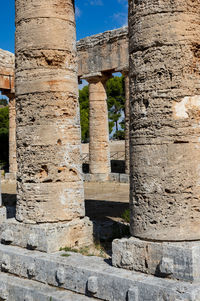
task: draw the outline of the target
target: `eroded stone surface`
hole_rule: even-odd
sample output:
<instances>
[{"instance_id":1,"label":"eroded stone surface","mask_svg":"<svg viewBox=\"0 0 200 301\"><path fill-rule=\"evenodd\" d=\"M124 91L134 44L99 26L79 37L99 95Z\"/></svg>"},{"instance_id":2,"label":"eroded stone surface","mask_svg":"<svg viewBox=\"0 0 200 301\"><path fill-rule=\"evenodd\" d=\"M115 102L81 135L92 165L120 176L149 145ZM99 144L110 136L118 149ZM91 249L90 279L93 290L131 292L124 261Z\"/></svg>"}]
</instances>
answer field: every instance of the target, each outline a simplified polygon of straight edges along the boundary
<instances>
[{"instance_id":1,"label":"eroded stone surface","mask_svg":"<svg viewBox=\"0 0 200 301\"><path fill-rule=\"evenodd\" d=\"M15 58L14 54L11 53L7 51L0 49L0 90L4 92L14 92L14 68Z\"/></svg>"},{"instance_id":2,"label":"eroded stone surface","mask_svg":"<svg viewBox=\"0 0 200 301\"><path fill-rule=\"evenodd\" d=\"M17 170L16 151L16 108L16 104L14 96L14 93L9 99L9 173L10 173L14 176L16 176Z\"/></svg>"},{"instance_id":3,"label":"eroded stone surface","mask_svg":"<svg viewBox=\"0 0 200 301\"><path fill-rule=\"evenodd\" d=\"M188 301L200 301L200 292L199 283L195 284L179 281L175 281L168 279L161 279L153 276L115 268L102 258L94 257L87 257L73 252L69 252L67 257L60 256L64 253L62 251L55 254L47 254L36 251L35 252L15 247L0 245L0 265L6 252L10 257L10 267L7 272L20 277L20 283L23 284L23 278L28 278L27 268L33 263L35 264L36 273L28 283L32 284L35 280L42 288L44 283L47 288L52 287L62 288L63 293L68 290L84 295L87 293L93 294L98 299L110 301L142 301L146 300L153 301L173 301L177 300ZM88 282L90 282L89 287L91 292L88 291ZM13 285L18 284L18 282L13 281ZM3 282L0 274L0 283ZM33 291L37 292L37 289L33 288Z\"/></svg>"},{"instance_id":4,"label":"eroded stone surface","mask_svg":"<svg viewBox=\"0 0 200 301\"><path fill-rule=\"evenodd\" d=\"M36 223L69 221L84 216L84 196L81 169L81 161L80 130L78 96L77 67L77 61L74 12L73 0L52 0L48 2L36 0L33 4L31 0L26 1L16 0L16 94L17 126L17 158L18 162L17 189L17 208L16 219L25 223Z\"/></svg>"},{"instance_id":5,"label":"eroded stone surface","mask_svg":"<svg viewBox=\"0 0 200 301\"><path fill-rule=\"evenodd\" d=\"M200 10L199 1L169 1L163 0L159 1L135 1L131 0L129 17L130 51L131 137L131 204L132 209L131 232L133 236L153 240L171 240L175 241L200 239L200 205L199 201L200 193L200 164L199 157L200 142L199 138L200 130L200 66L199 62L200 54L199 48L200 42L200 24L199 20Z\"/></svg>"},{"instance_id":6,"label":"eroded stone surface","mask_svg":"<svg viewBox=\"0 0 200 301\"><path fill-rule=\"evenodd\" d=\"M58 288L53 288L44 284L38 283L32 280L20 279L14 276L6 275L0 272L0 282L1 280L0 289L0 300L11 301L37 301L35 300L42 301L89 301L89 300L93 301L94 299L68 291L59 290ZM94 300L99 300L98 298Z\"/></svg>"},{"instance_id":7,"label":"eroded stone surface","mask_svg":"<svg viewBox=\"0 0 200 301\"><path fill-rule=\"evenodd\" d=\"M175 279L190 282L200 282L200 259L199 255L200 249L200 242L150 242L131 237L133 238L128 239L114 240L112 244L112 263L114 266L135 271L154 275L158 277Z\"/></svg>"},{"instance_id":8,"label":"eroded stone surface","mask_svg":"<svg viewBox=\"0 0 200 301\"><path fill-rule=\"evenodd\" d=\"M44 252L53 252L57 251L62 247L72 247L77 246L81 247L90 245L93 241L93 226L91 221L86 217L81 219L75 219L72 221L64 223L47 223L36 225L25 224L18 222L14 219L9 219L5 222L0 225L0 237L1 243L14 245L15 246L19 246L23 248L27 248L31 250L38 250Z\"/></svg>"},{"instance_id":9,"label":"eroded stone surface","mask_svg":"<svg viewBox=\"0 0 200 301\"><path fill-rule=\"evenodd\" d=\"M111 70L121 70L125 69L128 65L128 27L123 27L118 29L110 31L107 31L103 33L88 37L84 38L77 42L78 58L78 74L80 78L85 74L89 74L93 73L106 71Z\"/></svg>"}]
</instances>

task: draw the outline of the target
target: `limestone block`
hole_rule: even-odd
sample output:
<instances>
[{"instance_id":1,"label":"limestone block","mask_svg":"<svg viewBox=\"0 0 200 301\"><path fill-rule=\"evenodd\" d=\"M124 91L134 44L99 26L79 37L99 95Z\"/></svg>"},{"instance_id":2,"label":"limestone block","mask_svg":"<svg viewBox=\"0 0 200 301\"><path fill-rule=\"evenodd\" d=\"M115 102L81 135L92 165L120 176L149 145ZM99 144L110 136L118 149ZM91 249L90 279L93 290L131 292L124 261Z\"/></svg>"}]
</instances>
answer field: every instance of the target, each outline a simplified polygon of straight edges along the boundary
<instances>
[{"instance_id":1,"label":"limestone block","mask_svg":"<svg viewBox=\"0 0 200 301\"><path fill-rule=\"evenodd\" d=\"M33 250L39 250L45 252L53 252L57 251L62 247L68 246L69 247L91 245L93 241L93 229L92 222L86 217L82 219L74 219L73 221L66 223L48 223L36 225L27 224L19 223L14 219L10 219L0 225L0 235L1 243L14 245Z\"/></svg>"},{"instance_id":2,"label":"limestone block","mask_svg":"<svg viewBox=\"0 0 200 301\"><path fill-rule=\"evenodd\" d=\"M45 285L31 280L21 279L14 276L10 276L0 273L0 283L1 281L0 290L0 300L11 301L51 301L49 300L56 301L90 301L88 300L95 301L94 299L67 291L59 290L50 286ZM96 301L100 299L95 299Z\"/></svg>"},{"instance_id":3,"label":"limestone block","mask_svg":"<svg viewBox=\"0 0 200 301\"><path fill-rule=\"evenodd\" d=\"M52 254L47 254L36 251L27 250L12 246L0 245L0 265L5 254L10 256L10 265L9 274L18 276L25 281L28 278L27 269L33 262L35 265L36 273L28 283L32 284L35 280L41 288L44 283L47 288L61 288L63 293L68 289L76 293L84 295L88 290L88 283L91 290L97 299L112 301L125 301L129 300L134 301L142 301L146 300L153 301L173 301L177 300L188 301L200 301L200 291L199 282L193 283L168 279L160 278L145 274L126 270L113 267L102 258L81 255L73 252L69 252L67 257L62 257L63 251ZM0 283L2 283L1 274L0 276ZM34 287L33 291L38 291ZM26 295L32 295L26 292ZM15 285L17 282L13 282Z\"/></svg>"},{"instance_id":4,"label":"limestone block","mask_svg":"<svg viewBox=\"0 0 200 301\"><path fill-rule=\"evenodd\" d=\"M120 182L120 174L118 173L110 173L109 176L109 181L112 182Z\"/></svg>"},{"instance_id":5,"label":"limestone block","mask_svg":"<svg viewBox=\"0 0 200 301\"><path fill-rule=\"evenodd\" d=\"M91 276L90 278L89 276L87 283L87 287L88 291L92 294L96 294L98 290L98 278L93 276Z\"/></svg>"},{"instance_id":6,"label":"limestone block","mask_svg":"<svg viewBox=\"0 0 200 301\"><path fill-rule=\"evenodd\" d=\"M159 277L169 278L191 282L196 282L200 281L200 258L199 254L200 250L200 242L152 242L144 241L136 238L124 239L119 240L119 239L113 241L112 246L112 263L114 266L149 274L155 275Z\"/></svg>"},{"instance_id":7,"label":"limestone block","mask_svg":"<svg viewBox=\"0 0 200 301\"><path fill-rule=\"evenodd\" d=\"M123 27L118 29L106 32L82 39L77 42L78 60L78 72L79 78L86 74L101 72L103 71L124 69L128 64L128 27Z\"/></svg>"},{"instance_id":8,"label":"limestone block","mask_svg":"<svg viewBox=\"0 0 200 301\"><path fill-rule=\"evenodd\" d=\"M134 288L130 288L128 291L128 299L126 300L131 301L138 301L139 300L138 297L138 288L136 287Z\"/></svg>"},{"instance_id":9,"label":"limestone block","mask_svg":"<svg viewBox=\"0 0 200 301\"><path fill-rule=\"evenodd\" d=\"M120 183L129 183L129 174L120 174Z\"/></svg>"}]
</instances>

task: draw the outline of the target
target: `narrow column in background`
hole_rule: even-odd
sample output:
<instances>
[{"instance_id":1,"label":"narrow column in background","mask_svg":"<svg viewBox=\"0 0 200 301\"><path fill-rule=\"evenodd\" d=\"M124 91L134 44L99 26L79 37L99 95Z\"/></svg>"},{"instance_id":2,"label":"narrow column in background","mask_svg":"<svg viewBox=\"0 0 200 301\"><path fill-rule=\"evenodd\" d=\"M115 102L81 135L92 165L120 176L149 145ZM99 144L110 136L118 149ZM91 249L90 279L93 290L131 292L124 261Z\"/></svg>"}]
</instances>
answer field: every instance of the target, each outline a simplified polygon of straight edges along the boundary
<instances>
[{"instance_id":1,"label":"narrow column in background","mask_svg":"<svg viewBox=\"0 0 200 301\"><path fill-rule=\"evenodd\" d=\"M111 171L110 160L109 130L108 119L107 97L106 90L106 82L109 77L105 76L93 76L85 78L89 83L89 133L90 137L89 150L89 159L90 173L94 175L100 175L101 180L108 180L109 175Z\"/></svg>"},{"instance_id":2,"label":"narrow column in background","mask_svg":"<svg viewBox=\"0 0 200 301\"><path fill-rule=\"evenodd\" d=\"M129 74L128 70L126 73L125 71L121 73L124 75L125 79L124 78L125 84L125 173L128 174L130 173L130 156L129 145L130 127L130 104L129 81Z\"/></svg>"},{"instance_id":3,"label":"narrow column in background","mask_svg":"<svg viewBox=\"0 0 200 301\"><path fill-rule=\"evenodd\" d=\"M9 97L9 174L11 174L15 177L14 178L16 177L17 169L16 150L16 105L15 96L14 94L10 94Z\"/></svg>"}]
</instances>

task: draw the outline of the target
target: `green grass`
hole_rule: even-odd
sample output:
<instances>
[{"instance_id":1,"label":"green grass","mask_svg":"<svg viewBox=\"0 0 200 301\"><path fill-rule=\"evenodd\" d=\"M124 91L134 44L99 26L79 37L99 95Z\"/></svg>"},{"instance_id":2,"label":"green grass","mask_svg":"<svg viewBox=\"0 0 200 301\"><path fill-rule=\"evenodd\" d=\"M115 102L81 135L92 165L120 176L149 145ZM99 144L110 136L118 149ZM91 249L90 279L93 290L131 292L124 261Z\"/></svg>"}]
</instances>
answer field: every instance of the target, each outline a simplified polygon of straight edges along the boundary
<instances>
[{"instance_id":1,"label":"green grass","mask_svg":"<svg viewBox=\"0 0 200 301\"><path fill-rule=\"evenodd\" d=\"M123 213L121 217L122 217L122 218L125 222L130 223L130 209L126 209Z\"/></svg>"},{"instance_id":2,"label":"green grass","mask_svg":"<svg viewBox=\"0 0 200 301\"><path fill-rule=\"evenodd\" d=\"M93 256L95 255L89 252L89 247L85 246L87 247L83 247L79 249L77 249L69 247L65 247L60 249L60 251L70 252L79 253L86 256ZM70 254L66 253L67 254L62 254L62 256L70 256Z\"/></svg>"}]
</instances>

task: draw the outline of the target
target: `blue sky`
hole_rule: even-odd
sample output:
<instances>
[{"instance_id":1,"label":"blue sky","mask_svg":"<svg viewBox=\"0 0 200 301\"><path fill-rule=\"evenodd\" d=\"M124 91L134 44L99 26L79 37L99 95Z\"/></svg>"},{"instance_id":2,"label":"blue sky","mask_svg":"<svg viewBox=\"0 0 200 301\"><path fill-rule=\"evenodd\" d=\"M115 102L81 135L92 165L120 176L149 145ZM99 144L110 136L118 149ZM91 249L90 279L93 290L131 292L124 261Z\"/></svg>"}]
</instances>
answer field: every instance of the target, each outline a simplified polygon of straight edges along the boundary
<instances>
[{"instance_id":1,"label":"blue sky","mask_svg":"<svg viewBox=\"0 0 200 301\"><path fill-rule=\"evenodd\" d=\"M76 8L77 35L78 40L87 36L114 29L127 25L127 20L128 0L75 0ZM9 51L14 52L14 4L15 0L0 0L1 15L0 20L0 48Z\"/></svg>"}]
</instances>

